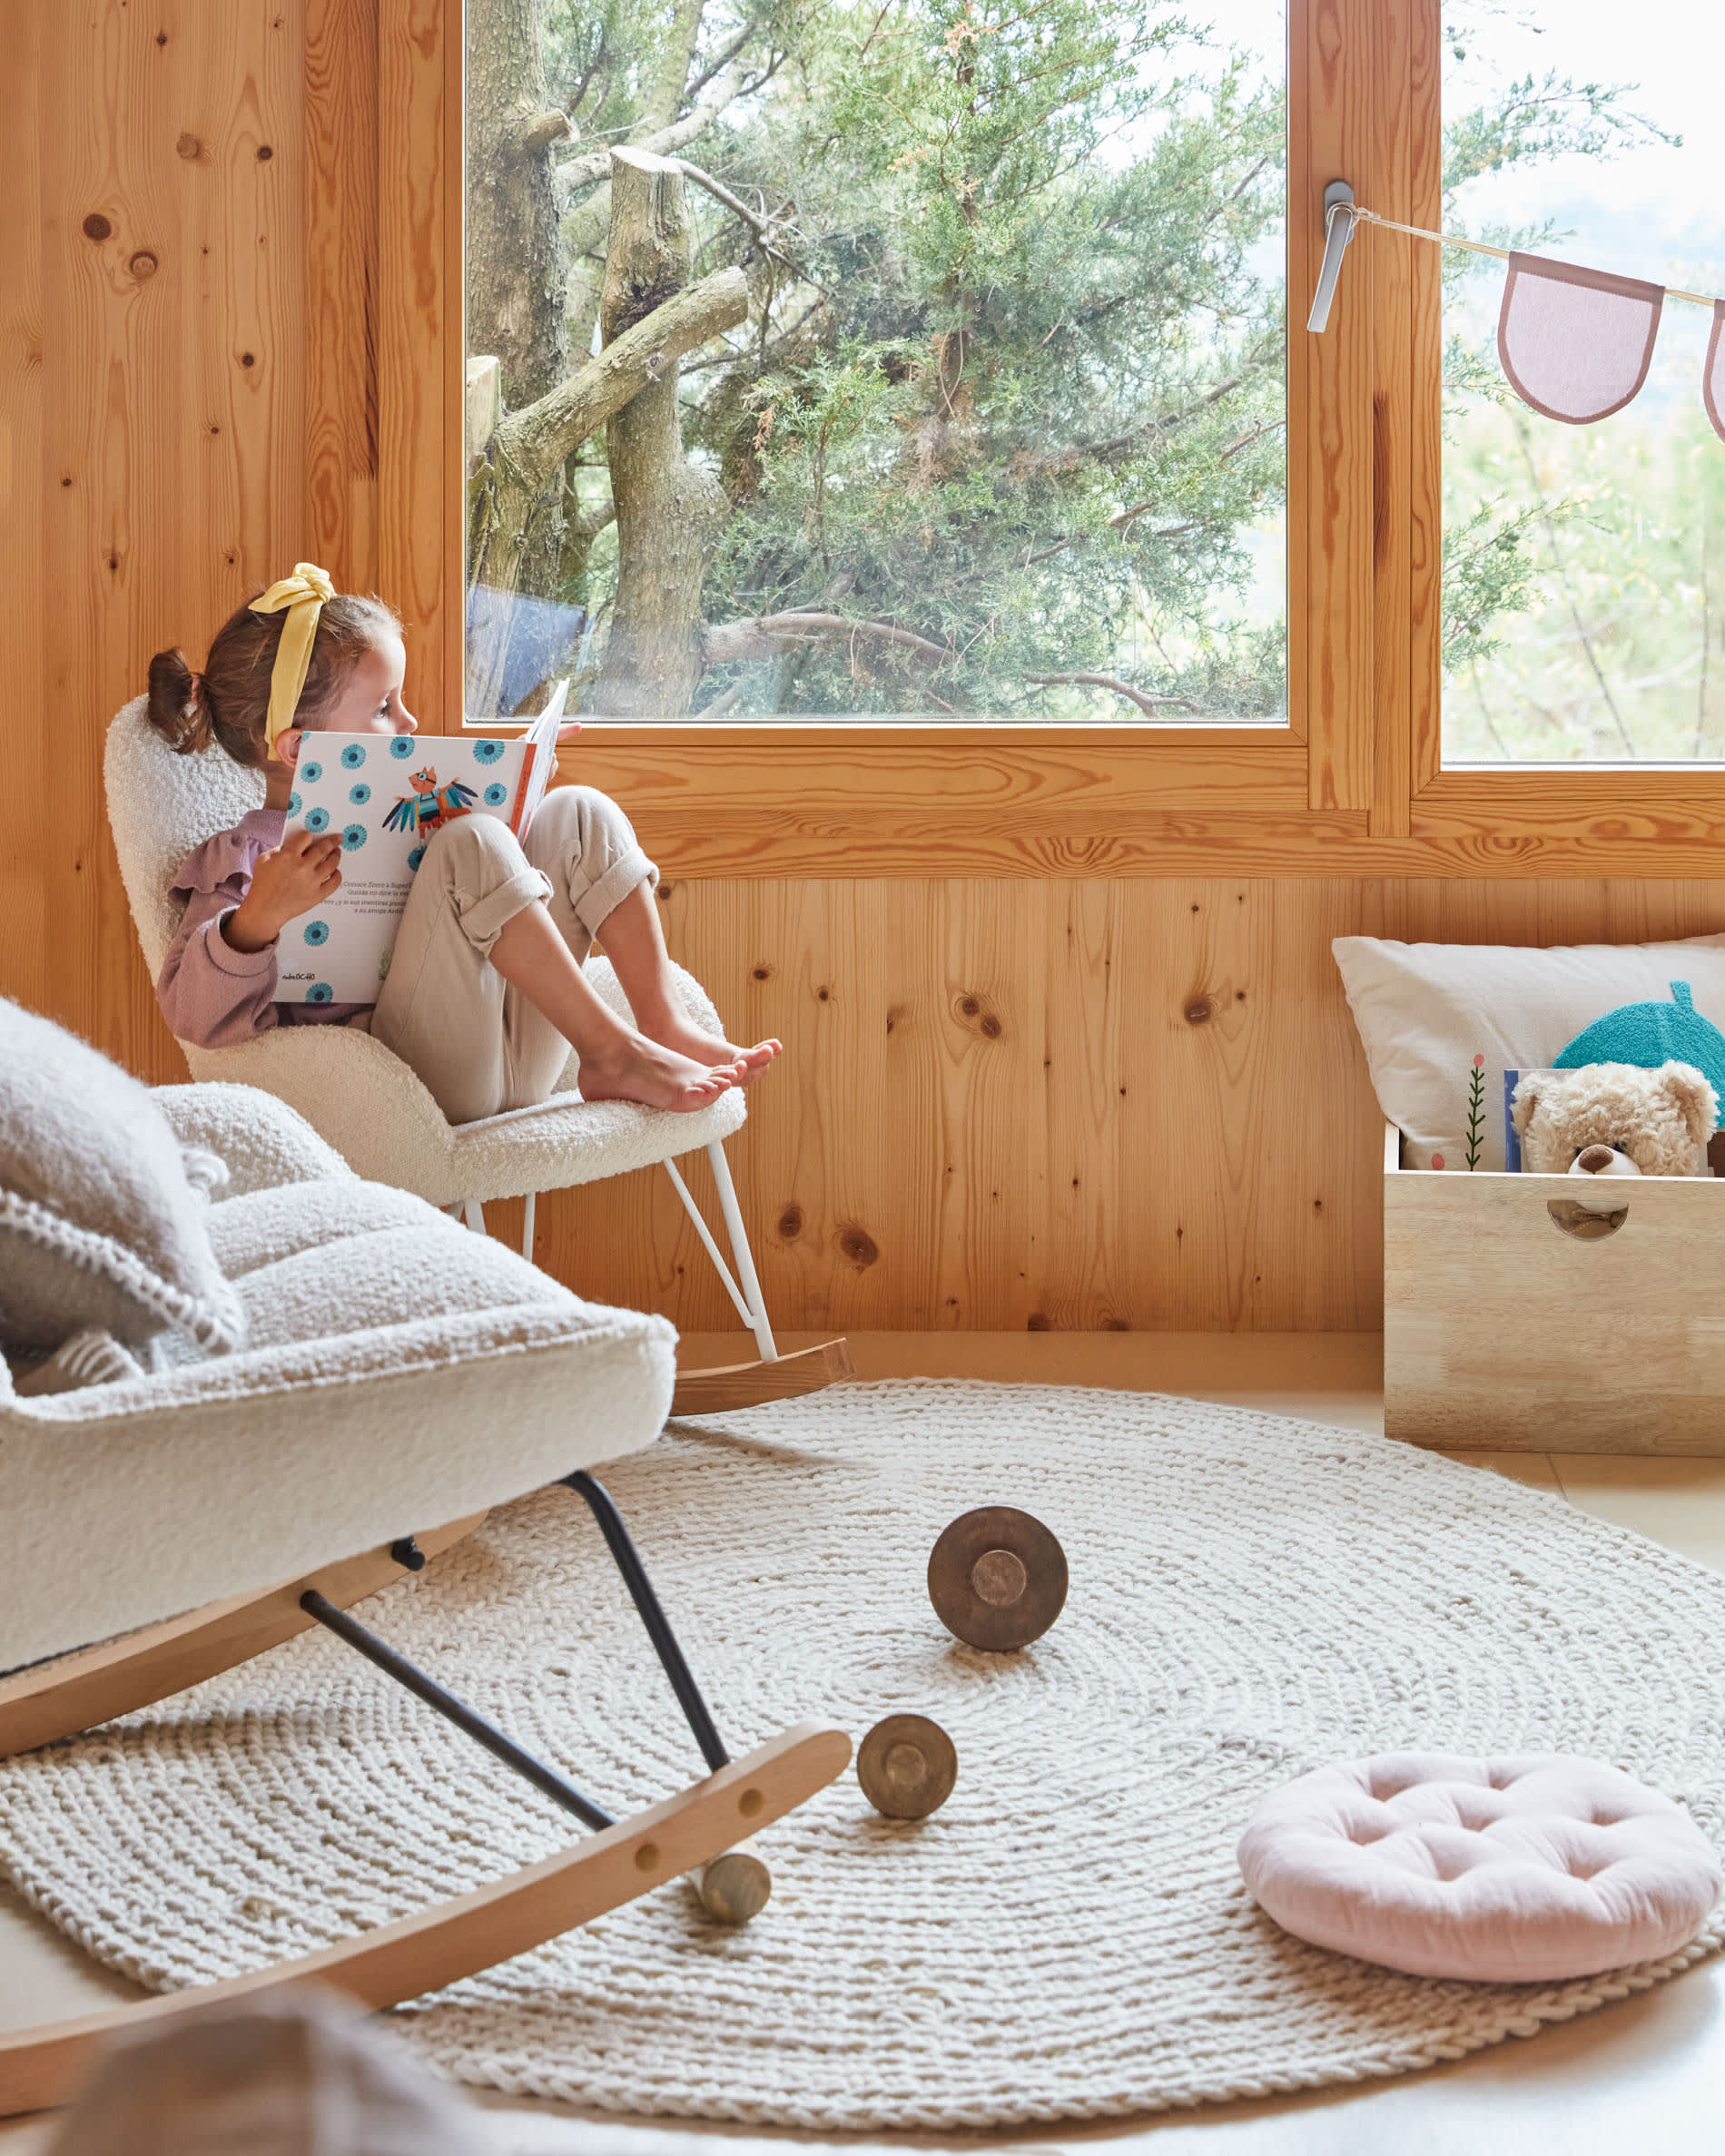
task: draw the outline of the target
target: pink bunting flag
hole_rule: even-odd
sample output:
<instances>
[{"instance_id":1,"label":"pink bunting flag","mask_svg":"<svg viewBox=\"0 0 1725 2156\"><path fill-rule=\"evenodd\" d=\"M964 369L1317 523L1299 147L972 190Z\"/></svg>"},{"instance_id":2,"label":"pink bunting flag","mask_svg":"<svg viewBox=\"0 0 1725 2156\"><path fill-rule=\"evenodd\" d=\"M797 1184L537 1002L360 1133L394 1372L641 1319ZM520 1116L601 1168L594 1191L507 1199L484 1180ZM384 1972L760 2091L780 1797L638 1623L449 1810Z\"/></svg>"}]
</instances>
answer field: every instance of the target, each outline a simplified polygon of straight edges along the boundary
<instances>
[{"instance_id":1,"label":"pink bunting flag","mask_svg":"<svg viewBox=\"0 0 1725 2156\"><path fill-rule=\"evenodd\" d=\"M1590 424L1621 409L1639 393L1649 369L1665 294L1661 286L1522 253L1512 253L1500 312L1497 346L1504 374L1519 396L1535 410L1571 425Z\"/></svg>"},{"instance_id":2,"label":"pink bunting flag","mask_svg":"<svg viewBox=\"0 0 1725 2156\"><path fill-rule=\"evenodd\" d=\"M1703 404L1711 424L1721 438L1725 438L1725 300L1715 300L1711 329L1703 370L1702 389Z\"/></svg>"}]
</instances>

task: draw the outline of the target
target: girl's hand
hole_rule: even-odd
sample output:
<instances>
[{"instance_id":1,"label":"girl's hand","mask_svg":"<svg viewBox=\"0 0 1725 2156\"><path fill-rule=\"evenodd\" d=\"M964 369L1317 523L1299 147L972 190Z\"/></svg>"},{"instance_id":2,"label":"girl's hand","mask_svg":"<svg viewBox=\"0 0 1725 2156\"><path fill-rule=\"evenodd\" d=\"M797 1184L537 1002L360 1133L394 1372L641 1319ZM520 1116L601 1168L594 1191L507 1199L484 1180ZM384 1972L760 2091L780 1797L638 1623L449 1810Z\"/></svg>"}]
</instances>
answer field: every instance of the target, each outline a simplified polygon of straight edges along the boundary
<instances>
[{"instance_id":1,"label":"girl's hand","mask_svg":"<svg viewBox=\"0 0 1725 2156\"><path fill-rule=\"evenodd\" d=\"M341 850L340 836L318 834L301 829L287 833L281 848L259 856L247 896L223 924L222 934L229 946L243 953L256 952L274 942L284 923L309 910L340 888L342 879L338 866Z\"/></svg>"}]
</instances>

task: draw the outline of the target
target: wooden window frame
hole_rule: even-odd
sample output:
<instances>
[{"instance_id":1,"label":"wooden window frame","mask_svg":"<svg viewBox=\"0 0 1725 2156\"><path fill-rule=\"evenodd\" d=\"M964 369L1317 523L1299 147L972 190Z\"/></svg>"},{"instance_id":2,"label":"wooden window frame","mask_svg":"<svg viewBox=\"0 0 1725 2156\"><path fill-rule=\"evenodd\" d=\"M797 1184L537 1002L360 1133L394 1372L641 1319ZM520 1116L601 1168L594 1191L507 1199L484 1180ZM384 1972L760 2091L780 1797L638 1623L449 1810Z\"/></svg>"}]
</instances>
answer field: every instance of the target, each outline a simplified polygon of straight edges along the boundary
<instances>
[{"instance_id":1,"label":"wooden window frame","mask_svg":"<svg viewBox=\"0 0 1725 2156\"><path fill-rule=\"evenodd\" d=\"M680 874L739 876L1114 875L1679 875L1716 873L1725 825L1725 771L1443 767L1441 753L1441 261L1436 250L1375 230L1351 249L1328 331L1312 338L1302 323L1321 245L1323 187L1338 175L1385 215L1430 226L1440 215L1440 0L1289 0L1287 494L1290 720L1286 727L610 724L593 721L566 755L568 774L624 796L646 844ZM458 0L378 0L378 560L381 588L407 621L411 685L426 724L439 731L463 682L464 346L461 315L463 12Z\"/></svg>"}]
</instances>

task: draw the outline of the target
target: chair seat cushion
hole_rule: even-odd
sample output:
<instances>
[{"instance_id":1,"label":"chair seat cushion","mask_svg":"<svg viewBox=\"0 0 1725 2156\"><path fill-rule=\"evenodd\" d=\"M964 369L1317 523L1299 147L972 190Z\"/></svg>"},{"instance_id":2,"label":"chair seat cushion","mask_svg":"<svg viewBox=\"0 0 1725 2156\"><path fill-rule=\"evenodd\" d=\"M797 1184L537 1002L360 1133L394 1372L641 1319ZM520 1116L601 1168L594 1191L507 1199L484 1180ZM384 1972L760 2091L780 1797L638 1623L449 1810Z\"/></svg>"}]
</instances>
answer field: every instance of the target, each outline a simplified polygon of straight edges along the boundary
<instances>
[{"instance_id":1,"label":"chair seat cushion","mask_svg":"<svg viewBox=\"0 0 1725 2156\"><path fill-rule=\"evenodd\" d=\"M1508 1983L1561 1981L1668 1956L1690 1941L1714 1905L1722 1880L1713 1846L1680 1807L1610 1764L1558 1755L1493 1758L1401 1752L1321 1768L1277 1790L1260 1806L1237 1847L1241 1874L1258 1904L1286 1930L1313 1944L1414 1975Z\"/></svg>"},{"instance_id":2,"label":"chair seat cushion","mask_svg":"<svg viewBox=\"0 0 1725 2156\"><path fill-rule=\"evenodd\" d=\"M409 1322L507 1307L538 1306L573 1312L581 1306L568 1291L499 1242L471 1231L410 1194L352 1177L256 1192L216 1207L211 1217L212 1242L245 1311L250 1343L253 1349L332 1339Z\"/></svg>"},{"instance_id":3,"label":"chair seat cushion","mask_svg":"<svg viewBox=\"0 0 1725 2156\"><path fill-rule=\"evenodd\" d=\"M413 1196L340 1173L236 1196L211 1209L211 1239L251 1330L245 1351L50 1396L0 1402L0 1669L65 1651L219 1599L261 1588L427 1527L462 1517L652 1442L669 1411L675 1336L663 1318L586 1304L500 1243L471 1232Z\"/></svg>"}]
</instances>

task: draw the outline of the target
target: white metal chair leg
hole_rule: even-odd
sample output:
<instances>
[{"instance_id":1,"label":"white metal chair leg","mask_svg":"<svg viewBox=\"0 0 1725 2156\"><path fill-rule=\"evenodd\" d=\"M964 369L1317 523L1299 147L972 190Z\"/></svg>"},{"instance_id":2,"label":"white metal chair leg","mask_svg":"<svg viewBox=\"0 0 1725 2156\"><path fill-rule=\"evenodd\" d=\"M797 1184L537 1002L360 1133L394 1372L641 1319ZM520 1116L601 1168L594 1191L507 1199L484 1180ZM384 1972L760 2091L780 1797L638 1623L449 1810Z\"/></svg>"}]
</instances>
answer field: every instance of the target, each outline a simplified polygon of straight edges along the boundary
<instances>
[{"instance_id":1,"label":"white metal chair leg","mask_svg":"<svg viewBox=\"0 0 1725 2156\"><path fill-rule=\"evenodd\" d=\"M448 1213L463 1221L470 1229L481 1234L487 1233L482 1201L471 1198L442 1208ZM522 1255L531 1263L533 1254L536 1219L536 1193L529 1192L525 1197L522 1241Z\"/></svg>"},{"instance_id":2,"label":"white metal chair leg","mask_svg":"<svg viewBox=\"0 0 1725 2156\"><path fill-rule=\"evenodd\" d=\"M707 1149L714 1167L732 1249L744 1285L740 1287L675 1162L667 1158L663 1164L738 1314L754 1334L762 1360L778 1360L777 1354L721 1142L715 1141Z\"/></svg>"},{"instance_id":3,"label":"white metal chair leg","mask_svg":"<svg viewBox=\"0 0 1725 2156\"><path fill-rule=\"evenodd\" d=\"M715 1139L705 1147L717 1187L731 1247L749 1309L748 1318L763 1360L776 1361L778 1355L745 1228L722 1141Z\"/></svg>"}]
</instances>

